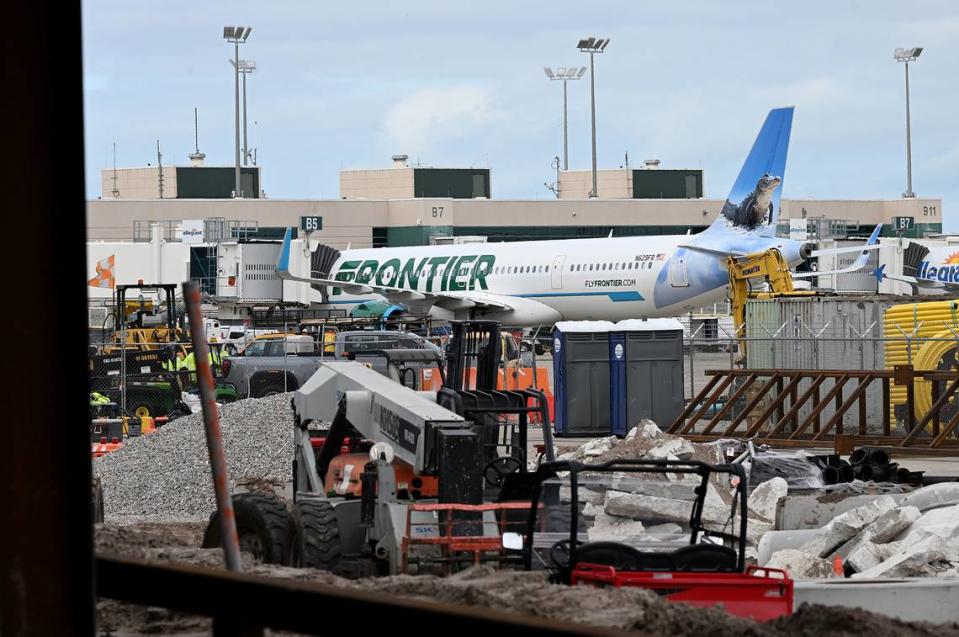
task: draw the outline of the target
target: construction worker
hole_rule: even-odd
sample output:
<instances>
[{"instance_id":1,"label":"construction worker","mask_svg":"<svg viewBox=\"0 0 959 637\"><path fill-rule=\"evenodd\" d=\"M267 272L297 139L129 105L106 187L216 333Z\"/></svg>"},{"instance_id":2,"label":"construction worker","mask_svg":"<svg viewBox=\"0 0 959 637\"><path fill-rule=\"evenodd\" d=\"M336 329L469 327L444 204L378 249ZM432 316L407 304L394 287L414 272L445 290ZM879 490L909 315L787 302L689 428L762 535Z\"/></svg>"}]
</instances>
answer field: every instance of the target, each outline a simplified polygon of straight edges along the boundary
<instances>
[{"instance_id":1,"label":"construction worker","mask_svg":"<svg viewBox=\"0 0 959 637\"><path fill-rule=\"evenodd\" d=\"M214 378L216 377L221 367L222 357L220 347L215 336L212 336L208 344L208 359L213 371Z\"/></svg>"},{"instance_id":2,"label":"construction worker","mask_svg":"<svg viewBox=\"0 0 959 637\"><path fill-rule=\"evenodd\" d=\"M216 376L221 364L221 358L217 342L216 337L211 337L208 346L208 361L211 366L214 377ZM191 380L196 383L196 360L194 351L191 350L184 360L183 365L185 369L189 370Z\"/></svg>"},{"instance_id":3,"label":"construction worker","mask_svg":"<svg viewBox=\"0 0 959 637\"><path fill-rule=\"evenodd\" d=\"M180 368L184 355L182 348L176 350L176 353L172 355L166 360L162 364L163 369L167 371L174 372Z\"/></svg>"}]
</instances>

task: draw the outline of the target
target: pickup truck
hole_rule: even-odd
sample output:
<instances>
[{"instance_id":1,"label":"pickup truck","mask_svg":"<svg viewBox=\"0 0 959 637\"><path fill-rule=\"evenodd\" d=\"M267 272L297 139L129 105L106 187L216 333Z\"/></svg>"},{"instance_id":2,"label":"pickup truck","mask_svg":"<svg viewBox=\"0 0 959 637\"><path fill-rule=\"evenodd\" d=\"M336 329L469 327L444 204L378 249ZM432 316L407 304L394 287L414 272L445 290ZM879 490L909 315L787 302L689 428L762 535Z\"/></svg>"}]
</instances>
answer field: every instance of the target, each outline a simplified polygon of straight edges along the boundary
<instances>
[{"instance_id":1,"label":"pickup truck","mask_svg":"<svg viewBox=\"0 0 959 637\"><path fill-rule=\"evenodd\" d=\"M362 352L397 349L431 349L441 354L441 349L413 333L399 333L395 331L372 331L342 332L336 335L334 356L325 355L310 335L274 334L258 337L240 355L224 357L221 364L223 383L234 386L238 397L251 397L256 398L296 390L313 375L323 360L348 358Z\"/></svg>"},{"instance_id":2,"label":"pickup truck","mask_svg":"<svg viewBox=\"0 0 959 637\"><path fill-rule=\"evenodd\" d=\"M298 389L316 370L322 359L322 353L317 351L314 340L308 336L278 334L259 337L248 345L241 354L223 357L221 364L222 382L235 388L238 397L250 397L257 398Z\"/></svg>"}]
</instances>

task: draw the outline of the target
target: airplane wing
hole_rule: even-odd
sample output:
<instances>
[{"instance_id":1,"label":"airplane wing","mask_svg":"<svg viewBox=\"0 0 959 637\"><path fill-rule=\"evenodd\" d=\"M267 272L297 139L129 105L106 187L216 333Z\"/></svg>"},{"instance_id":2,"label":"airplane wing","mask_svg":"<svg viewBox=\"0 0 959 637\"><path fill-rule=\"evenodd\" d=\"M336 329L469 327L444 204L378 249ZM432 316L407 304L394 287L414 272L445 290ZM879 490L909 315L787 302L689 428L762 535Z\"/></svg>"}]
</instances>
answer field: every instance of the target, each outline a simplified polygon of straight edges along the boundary
<instances>
[{"instance_id":1,"label":"airplane wing","mask_svg":"<svg viewBox=\"0 0 959 637\"><path fill-rule=\"evenodd\" d=\"M814 257L837 254L860 252L868 259L868 251L877 249L881 247L878 243L878 237L882 228L882 224L877 224L870 236L865 245L815 250L811 252L810 256ZM865 261L860 265L860 268L865 265Z\"/></svg>"},{"instance_id":2,"label":"airplane wing","mask_svg":"<svg viewBox=\"0 0 959 637\"><path fill-rule=\"evenodd\" d=\"M745 256L746 252L736 251L728 251L705 247L700 245L688 244L680 244L678 247L718 257L736 257Z\"/></svg>"},{"instance_id":3,"label":"airplane wing","mask_svg":"<svg viewBox=\"0 0 959 637\"><path fill-rule=\"evenodd\" d=\"M871 234L866 244L863 246L817 250L812 252L812 256L818 256L826 254L840 254L844 253L861 252L851 265L840 269L829 271L824 271L792 273L792 278L808 278L818 276L823 276L847 273L859 270L866 266L869 256L869 252L880 247L878 244L878 236L882 228L882 224L878 224Z\"/></svg>"},{"instance_id":4,"label":"airplane wing","mask_svg":"<svg viewBox=\"0 0 959 637\"><path fill-rule=\"evenodd\" d=\"M338 287L348 294L366 294L373 293L382 296L392 303L419 304L430 306L435 305L452 311L476 307L503 310L515 310L532 303L543 305L535 301L477 291L453 292L420 292L369 283L357 284L326 278L303 277L292 274L289 269L292 232L287 228L277 265L277 274L281 279L304 282L322 286Z\"/></svg>"}]
</instances>

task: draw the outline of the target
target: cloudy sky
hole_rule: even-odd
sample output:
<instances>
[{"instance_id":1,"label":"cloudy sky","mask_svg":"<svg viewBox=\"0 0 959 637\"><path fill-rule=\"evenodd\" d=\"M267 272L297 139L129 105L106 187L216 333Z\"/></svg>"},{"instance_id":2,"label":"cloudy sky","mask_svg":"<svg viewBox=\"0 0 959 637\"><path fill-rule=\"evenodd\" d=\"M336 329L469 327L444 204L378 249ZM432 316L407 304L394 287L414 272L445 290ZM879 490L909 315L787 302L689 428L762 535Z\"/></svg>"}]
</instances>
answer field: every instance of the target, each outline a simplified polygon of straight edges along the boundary
<instances>
[{"instance_id":1,"label":"cloudy sky","mask_svg":"<svg viewBox=\"0 0 959 637\"><path fill-rule=\"evenodd\" d=\"M950 210L959 195L959 2L809 0L803 3L735 1L447 2L186 1L87 0L83 2L87 196L100 196L100 169L111 166L114 141L119 167L154 163L158 138L167 164L186 164L193 149L193 107L199 107L199 144L210 165L233 165L233 96L232 47L221 39L223 24L252 25L252 35L240 54L258 63L249 84L250 146L256 148L269 198L336 198L339 169L388 166L393 153L407 153L414 162L447 167L490 166L495 198L542 198L550 196L542 182L552 180L551 159L562 152L562 85L547 80L542 67L582 65L588 61L574 44L589 34L612 38L608 49L595 60L599 167L659 158L665 167L703 167L708 197L724 198L768 108L788 104L797 106L783 196L797 198L896 198L905 188L904 69L892 59L896 46L925 46L921 59L911 69L914 189L919 196L943 197L946 228L959 231L959 216ZM589 168L589 77L570 85L570 167Z\"/></svg>"}]
</instances>

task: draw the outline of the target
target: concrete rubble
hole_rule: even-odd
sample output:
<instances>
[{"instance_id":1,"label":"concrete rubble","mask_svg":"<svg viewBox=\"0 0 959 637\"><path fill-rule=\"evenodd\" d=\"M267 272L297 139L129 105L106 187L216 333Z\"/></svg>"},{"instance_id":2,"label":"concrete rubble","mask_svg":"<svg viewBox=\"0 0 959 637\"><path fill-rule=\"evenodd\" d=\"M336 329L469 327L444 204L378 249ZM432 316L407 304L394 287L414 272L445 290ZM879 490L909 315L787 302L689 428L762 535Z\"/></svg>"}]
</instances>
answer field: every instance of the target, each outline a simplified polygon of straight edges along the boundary
<instances>
[{"instance_id":1,"label":"concrete rubble","mask_svg":"<svg viewBox=\"0 0 959 637\"><path fill-rule=\"evenodd\" d=\"M793 579L817 579L828 578L833 575L832 566L828 560L816 557L797 549L785 549L774 553L765 567L785 569Z\"/></svg>"},{"instance_id":2,"label":"concrete rubble","mask_svg":"<svg viewBox=\"0 0 959 637\"><path fill-rule=\"evenodd\" d=\"M858 578L923 576L959 577L959 484L935 484L895 498L877 488L874 496L864 497L820 528L804 532L785 546L766 552L763 565L787 569L795 579L834 578L834 560L839 557L846 575ZM695 476L671 475L639 480L629 474L614 475L607 490L599 488L581 489L581 499L588 503L583 514L590 526L589 539L614 539L629 536L660 533L685 533L699 480ZM589 463L620 459L698 459L711 463L723 462L721 446L692 443L680 437L664 434L652 421L644 420L622 440L612 437L595 440L560 457ZM776 528L778 510L790 487L786 479L774 477L755 486L748 500L747 553L755 559L764 552L758 548L763 536ZM732 514L730 491L719 479L709 482L702 518L707 526L725 524Z\"/></svg>"},{"instance_id":3,"label":"concrete rubble","mask_svg":"<svg viewBox=\"0 0 959 637\"><path fill-rule=\"evenodd\" d=\"M605 478L607 488L603 490L592 486L579 488L580 501L585 502L584 517L587 521L590 539L642 535L671 535L687 533L692 504L702 480L696 476L685 474L643 475L620 473ZM693 443L681 437L664 434L653 421L643 420L621 440L615 437L595 439L558 457L589 463L620 459L696 459L713 464L724 462L722 448L718 445ZM759 487L749 501L748 544L754 548L764 533L773 529L776 508L787 490L786 482L778 477ZM724 481L727 477L717 475L708 483L702 518L706 525L717 529L725 525L733 514L731 490ZM560 488L561 498L569 498L568 488Z\"/></svg>"},{"instance_id":4,"label":"concrete rubble","mask_svg":"<svg viewBox=\"0 0 959 637\"><path fill-rule=\"evenodd\" d=\"M817 532L814 537L799 548L804 552L822 558L826 558L846 542L851 539L885 512L895 508L896 504L892 497L884 495L876 498L869 503L837 516Z\"/></svg>"},{"instance_id":5,"label":"concrete rubble","mask_svg":"<svg viewBox=\"0 0 959 637\"><path fill-rule=\"evenodd\" d=\"M780 501L787 495L788 487L786 480L780 477L776 477L759 484L749 496L748 505L750 516L771 523L775 521L776 512Z\"/></svg>"},{"instance_id":6,"label":"concrete rubble","mask_svg":"<svg viewBox=\"0 0 959 637\"><path fill-rule=\"evenodd\" d=\"M759 562L767 567L782 563L788 558L799 573L815 573L816 558L829 564L836 558L841 559L846 575L859 579L914 577L959 577L959 505L943 506L922 512L917 506L897 505L890 495L880 495L868 503L841 514L817 531L801 531L796 534L799 542L780 542L780 549ZM927 494L923 488L910 494L909 502L939 504L942 494L950 494L954 491L934 485ZM794 551L807 556L807 561L795 555Z\"/></svg>"},{"instance_id":7,"label":"concrete rubble","mask_svg":"<svg viewBox=\"0 0 959 637\"><path fill-rule=\"evenodd\" d=\"M915 507L904 506L891 509L882 514L871 524L866 527L850 540L836 550L830 557L838 556L845 559L846 564L855 571L860 572L877 565L874 560L881 558L885 551L876 548L889 542L921 517L919 510Z\"/></svg>"},{"instance_id":8,"label":"concrete rubble","mask_svg":"<svg viewBox=\"0 0 959 637\"><path fill-rule=\"evenodd\" d=\"M933 576L955 571L959 566L959 505L929 510L900 533L896 538L877 551L884 559L876 563L864 560L863 565L867 567L857 573L852 577L863 578L923 576Z\"/></svg>"}]
</instances>

